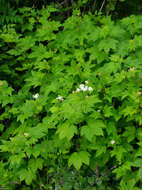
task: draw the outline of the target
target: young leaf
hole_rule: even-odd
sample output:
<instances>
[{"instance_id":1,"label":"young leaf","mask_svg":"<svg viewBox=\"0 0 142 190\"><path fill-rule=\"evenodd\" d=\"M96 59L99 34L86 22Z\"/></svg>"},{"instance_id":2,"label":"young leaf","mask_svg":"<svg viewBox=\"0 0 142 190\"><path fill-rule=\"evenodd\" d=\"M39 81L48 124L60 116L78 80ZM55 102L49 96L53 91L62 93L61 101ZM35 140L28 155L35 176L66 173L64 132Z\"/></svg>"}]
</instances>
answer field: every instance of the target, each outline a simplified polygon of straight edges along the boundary
<instances>
[{"instance_id":1,"label":"young leaf","mask_svg":"<svg viewBox=\"0 0 142 190\"><path fill-rule=\"evenodd\" d=\"M77 132L77 127L73 125L68 122L67 122L63 124L58 127L57 134L59 134L59 138L61 139L66 138L68 139L68 141L75 135L73 134L77 134L78 130Z\"/></svg>"},{"instance_id":2,"label":"young leaf","mask_svg":"<svg viewBox=\"0 0 142 190\"><path fill-rule=\"evenodd\" d=\"M81 129L81 135L86 137L89 141L91 141L93 136L95 135L98 136L103 136L103 128L104 128L106 127L104 123L102 122L104 121L98 120L90 119L88 120L88 124L87 126L83 126Z\"/></svg>"},{"instance_id":3,"label":"young leaf","mask_svg":"<svg viewBox=\"0 0 142 190\"><path fill-rule=\"evenodd\" d=\"M89 153L85 151L80 151L82 152L74 152L70 157L68 161L69 168L71 165L75 165L73 166L78 170L79 170L83 163L87 165L89 165L89 160L90 154Z\"/></svg>"}]
</instances>

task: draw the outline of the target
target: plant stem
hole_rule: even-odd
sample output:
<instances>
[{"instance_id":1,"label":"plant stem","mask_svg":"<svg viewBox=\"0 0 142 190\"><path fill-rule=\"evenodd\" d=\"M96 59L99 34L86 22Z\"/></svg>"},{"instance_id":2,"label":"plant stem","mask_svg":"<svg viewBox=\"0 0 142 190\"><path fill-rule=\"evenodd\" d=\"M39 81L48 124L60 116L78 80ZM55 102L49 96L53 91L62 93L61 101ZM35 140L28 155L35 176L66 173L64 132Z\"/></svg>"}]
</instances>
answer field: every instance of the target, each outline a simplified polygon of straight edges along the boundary
<instances>
[{"instance_id":1,"label":"plant stem","mask_svg":"<svg viewBox=\"0 0 142 190\"><path fill-rule=\"evenodd\" d=\"M99 12L101 12L105 4L105 0L104 0L99 10Z\"/></svg>"}]
</instances>

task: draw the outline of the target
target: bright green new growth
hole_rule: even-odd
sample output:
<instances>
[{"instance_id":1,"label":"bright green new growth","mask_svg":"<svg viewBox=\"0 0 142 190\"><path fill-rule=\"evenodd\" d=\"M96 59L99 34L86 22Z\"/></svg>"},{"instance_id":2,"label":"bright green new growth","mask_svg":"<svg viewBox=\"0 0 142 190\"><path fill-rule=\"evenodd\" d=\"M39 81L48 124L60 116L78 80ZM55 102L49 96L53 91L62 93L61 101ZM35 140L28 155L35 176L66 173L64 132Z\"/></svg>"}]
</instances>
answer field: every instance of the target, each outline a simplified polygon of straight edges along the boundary
<instances>
[{"instance_id":1,"label":"bright green new growth","mask_svg":"<svg viewBox=\"0 0 142 190\"><path fill-rule=\"evenodd\" d=\"M117 178L117 185L113 188L123 190L128 189L137 190L142 188L141 178L142 176L142 131L141 127L142 123L142 98L141 94L142 70L142 16L132 16L119 21L115 23L108 17L97 16L91 15L79 16L75 14L63 23L51 20L50 13L57 11L50 8L35 12L30 9L22 8L20 12L23 22L20 26L9 25L2 30L0 36L0 44L1 52L0 59L1 63L0 68L0 109L1 113L0 118L0 129L1 133L0 142L1 157L0 168L1 172L0 177L0 185L3 187L9 187L16 190L16 183L21 189L25 187L40 188L42 184L48 189L44 178L43 182L41 176L45 176L50 174L50 168L61 160L64 164L68 163L68 168L73 166L78 170L87 167L94 171L98 166L98 172L100 176L108 170L114 167L110 177ZM97 188L96 181L94 181L94 188ZM36 180L40 183L36 186Z\"/></svg>"}]
</instances>

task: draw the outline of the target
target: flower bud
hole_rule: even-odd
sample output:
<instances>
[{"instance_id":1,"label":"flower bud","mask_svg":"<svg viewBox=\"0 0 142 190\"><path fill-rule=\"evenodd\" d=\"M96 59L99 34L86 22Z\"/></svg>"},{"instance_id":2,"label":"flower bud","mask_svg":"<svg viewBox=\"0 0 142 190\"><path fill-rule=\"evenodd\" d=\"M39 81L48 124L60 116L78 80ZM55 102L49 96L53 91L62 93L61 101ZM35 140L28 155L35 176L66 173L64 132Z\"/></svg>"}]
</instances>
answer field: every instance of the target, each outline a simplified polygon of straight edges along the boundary
<instances>
[{"instance_id":1,"label":"flower bud","mask_svg":"<svg viewBox=\"0 0 142 190\"><path fill-rule=\"evenodd\" d=\"M114 145L112 144L115 144L115 140L111 140L110 143L110 144Z\"/></svg>"}]
</instances>

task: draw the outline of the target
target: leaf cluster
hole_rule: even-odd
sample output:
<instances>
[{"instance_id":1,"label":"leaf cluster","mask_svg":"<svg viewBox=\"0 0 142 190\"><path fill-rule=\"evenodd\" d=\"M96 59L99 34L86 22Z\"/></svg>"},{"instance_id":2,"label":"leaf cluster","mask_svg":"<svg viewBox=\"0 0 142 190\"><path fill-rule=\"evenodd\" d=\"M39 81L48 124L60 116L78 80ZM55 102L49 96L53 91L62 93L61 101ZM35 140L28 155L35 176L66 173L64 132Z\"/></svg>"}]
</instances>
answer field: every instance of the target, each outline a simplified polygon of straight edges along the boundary
<instances>
[{"instance_id":1,"label":"leaf cluster","mask_svg":"<svg viewBox=\"0 0 142 190\"><path fill-rule=\"evenodd\" d=\"M117 182L113 184L111 188L124 190L129 189L137 190L142 188L141 175L142 177L142 164L141 160L142 154L142 132L141 128L142 122L142 92L141 88L142 74L142 32L142 16L131 16L115 22L109 17L95 16L91 14L82 16L76 10L72 16L62 23L58 21L51 19L50 15L58 10L50 6L38 11L26 7L19 10L23 22L17 26L13 24L3 28L0 32L0 59L1 63L0 68L0 134L0 144L1 158L0 167L4 174L1 178L0 184L3 188L6 187L13 189L20 188L34 188L51 189L48 185L46 176L50 175L49 171L54 167L54 172L62 166L82 171L92 170L94 177L91 182L93 188L96 190L98 182L105 180L105 175L109 176L104 183L103 188L109 189L110 185L110 181Z\"/></svg>"}]
</instances>

